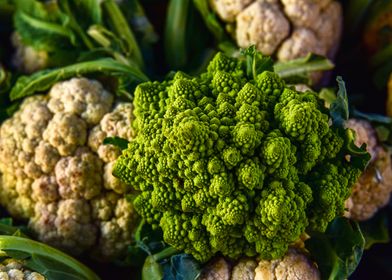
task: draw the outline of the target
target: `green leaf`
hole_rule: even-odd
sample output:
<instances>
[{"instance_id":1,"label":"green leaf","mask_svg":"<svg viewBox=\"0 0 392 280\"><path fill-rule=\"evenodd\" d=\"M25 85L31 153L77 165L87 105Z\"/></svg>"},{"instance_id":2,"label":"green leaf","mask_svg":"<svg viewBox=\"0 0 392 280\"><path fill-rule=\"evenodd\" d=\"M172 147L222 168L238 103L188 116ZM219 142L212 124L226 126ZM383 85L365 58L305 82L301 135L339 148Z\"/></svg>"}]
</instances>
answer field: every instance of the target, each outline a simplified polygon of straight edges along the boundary
<instances>
[{"instance_id":1,"label":"green leaf","mask_svg":"<svg viewBox=\"0 0 392 280\"><path fill-rule=\"evenodd\" d=\"M128 66L110 58L105 58L92 61L83 62L52 70L45 70L37 72L30 76L23 76L19 78L10 93L10 99L13 101L36 93L43 92L51 87L55 83L59 81L85 75L98 74L116 78L118 79L118 85L117 94L128 94L129 91L129 87L138 83L148 81L148 79L141 71L134 67Z\"/></svg>"},{"instance_id":2,"label":"green leaf","mask_svg":"<svg viewBox=\"0 0 392 280\"><path fill-rule=\"evenodd\" d=\"M349 129L345 129L344 131L345 135L346 149L350 155L350 163L355 167L361 169L359 170L364 170L371 158L371 154L367 152L365 143L360 147L358 147L355 143L355 133L353 130Z\"/></svg>"},{"instance_id":3,"label":"green leaf","mask_svg":"<svg viewBox=\"0 0 392 280\"><path fill-rule=\"evenodd\" d=\"M56 279L60 280L64 279L87 280L98 280L99 278L97 275L84 265L73 258L56 249L39 242L37 242L27 238L11 236L0 235L0 250L10 256L18 259L22 259L27 267L44 275L49 279Z\"/></svg>"},{"instance_id":4,"label":"green leaf","mask_svg":"<svg viewBox=\"0 0 392 280\"><path fill-rule=\"evenodd\" d=\"M103 140L103 144L106 145L110 144L115 146L121 149L121 150L125 150L128 146L129 141L123 138L117 137L107 137Z\"/></svg>"},{"instance_id":5,"label":"green leaf","mask_svg":"<svg viewBox=\"0 0 392 280\"><path fill-rule=\"evenodd\" d=\"M253 45L245 49L241 50L241 54L245 59L247 76L250 78L256 79L257 75L265 71L273 71L273 63L272 59L268 56L264 56L256 49L255 45Z\"/></svg>"},{"instance_id":6,"label":"green leaf","mask_svg":"<svg viewBox=\"0 0 392 280\"><path fill-rule=\"evenodd\" d=\"M333 103L336 98L336 94L334 89L328 88L322 88L319 93L319 97L323 100L326 107L329 108L332 103Z\"/></svg>"},{"instance_id":7,"label":"green leaf","mask_svg":"<svg viewBox=\"0 0 392 280\"><path fill-rule=\"evenodd\" d=\"M388 229L388 218L386 212L379 212L376 216L367 221L360 222L361 233L362 232L365 239L365 249L369 249L375 244L382 244L389 243L390 239Z\"/></svg>"},{"instance_id":8,"label":"green leaf","mask_svg":"<svg viewBox=\"0 0 392 280\"><path fill-rule=\"evenodd\" d=\"M299 80L308 80L310 84L310 73L317 71L323 71L330 70L334 68L334 63L327 58L322 56L310 53L306 56L302 58L294 59L287 62L276 62L274 66L275 72L282 78L286 80L294 81Z\"/></svg>"},{"instance_id":9,"label":"green leaf","mask_svg":"<svg viewBox=\"0 0 392 280\"><path fill-rule=\"evenodd\" d=\"M163 279L163 269L161 265L155 259L153 255L151 255L147 257L142 268L142 280L146 280L157 279L155 280Z\"/></svg>"},{"instance_id":10,"label":"green leaf","mask_svg":"<svg viewBox=\"0 0 392 280\"><path fill-rule=\"evenodd\" d=\"M199 277L201 270L200 265L191 255L185 254L178 254L171 257L169 261L164 263L163 267L164 271L163 280L195 280Z\"/></svg>"},{"instance_id":11,"label":"green leaf","mask_svg":"<svg viewBox=\"0 0 392 280\"><path fill-rule=\"evenodd\" d=\"M342 77L338 76L336 79L338 84L338 90L336 99L333 101L330 107L330 115L332 119L334 125L338 127L343 127L346 120L348 120L349 116L349 107L347 93L344 81L343 81Z\"/></svg>"},{"instance_id":12,"label":"green leaf","mask_svg":"<svg viewBox=\"0 0 392 280\"><path fill-rule=\"evenodd\" d=\"M318 265L321 275L321 280L343 280L348 278L354 271L358 265L361 259L365 245L365 240L357 223L344 218L337 218L330 223L325 233L316 233L312 235L310 239L305 242L305 247L310 251L311 255L315 260Z\"/></svg>"}]
</instances>

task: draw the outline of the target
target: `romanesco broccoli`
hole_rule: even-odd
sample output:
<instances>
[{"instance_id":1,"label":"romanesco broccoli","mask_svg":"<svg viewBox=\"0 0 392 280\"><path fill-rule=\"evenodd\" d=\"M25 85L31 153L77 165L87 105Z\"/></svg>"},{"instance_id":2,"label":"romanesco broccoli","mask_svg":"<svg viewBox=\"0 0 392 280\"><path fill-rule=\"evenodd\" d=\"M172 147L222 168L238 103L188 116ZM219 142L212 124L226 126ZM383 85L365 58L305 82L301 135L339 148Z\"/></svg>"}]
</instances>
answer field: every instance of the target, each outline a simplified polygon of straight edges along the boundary
<instances>
[{"instance_id":1,"label":"romanesco broccoli","mask_svg":"<svg viewBox=\"0 0 392 280\"><path fill-rule=\"evenodd\" d=\"M327 110L314 92L301 93L286 86L283 80L273 72L263 72L254 79L246 76L245 66L241 59L228 58L219 52L210 63L206 72L197 77L191 77L179 72L164 82L149 82L139 85L135 92L134 107L136 136L118 159L113 169L114 175L141 192L134 201L135 210L151 224L162 229L165 241L178 250L183 250L201 261L208 261L217 251L231 258L238 258L243 255L256 256L266 259L282 257L304 231L324 231L327 225L335 216L344 214L344 200L349 196L353 179L359 176L360 170L349 162L347 143L342 129L333 127Z\"/></svg>"}]
</instances>

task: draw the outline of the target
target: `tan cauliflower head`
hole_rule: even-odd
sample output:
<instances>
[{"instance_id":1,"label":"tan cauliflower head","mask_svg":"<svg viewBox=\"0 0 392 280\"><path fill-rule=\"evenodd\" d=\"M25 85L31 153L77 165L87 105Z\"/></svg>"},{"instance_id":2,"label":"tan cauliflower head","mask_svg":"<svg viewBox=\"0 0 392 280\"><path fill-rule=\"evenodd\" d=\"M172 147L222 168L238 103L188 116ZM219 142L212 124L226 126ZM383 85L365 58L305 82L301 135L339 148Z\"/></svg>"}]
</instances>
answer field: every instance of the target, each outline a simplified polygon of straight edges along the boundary
<instances>
[{"instance_id":1,"label":"tan cauliflower head","mask_svg":"<svg viewBox=\"0 0 392 280\"><path fill-rule=\"evenodd\" d=\"M258 265L255 270L256 274L254 280L317 280L321 279L319 271L314 263L309 260L306 256L295 249L290 249L286 255L281 259L269 261L260 261Z\"/></svg>"},{"instance_id":2,"label":"tan cauliflower head","mask_svg":"<svg viewBox=\"0 0 392 280\"><path fill-rule=\"evenodd\" d=\"M251 45L256 45L257 49L266 55L276 55L279 60L285 61L304 56L310 52L326 56L332 58L336 52L342 30L342 9L340 3L335 0L233 0L210 0L211 5L220 18L226 22L235 24L235 36L238 46L245 48Z\"/></svg>"},{"instance_id":3,"label":"tan cauliflower head","mask_svg":"<svg viewBox=\"0 0 392 280\"><path fill-rule=\"evenodd\" d=\"M377 137L374 129L369 122L363 120L351 119L345 123L347 127L355 131L356 135L356 142L355 144L359 146L366 142L367 146L367 150L371 155L371 160L363 173L354 186L351 195L346 201L345 206L348 210L345 214L346 217L360 221L369 220L377 211L388 203L392 189L392 170L391 153L383 147L377 143Z\"/></svg>"},{"instance_id":4,"label":"tan cauliflower head","mask_svg":"<svg viewBox=\"0 0 392 280\"><path fill-rule=\"evenodd\" d=\"M95 255L110 259L121 252L130 242L137 218L132 206L122 195L125 191L125 185L111 175L111 169L115 159L120 153L120 149L112 145L103 145L103 140L107 137L120 137L129 140L134 136L131 128L132 114L132 105L128 103L114 104L114 96L103 88L99 82L82 78L74 78L68 81L60 82L53 86L48 95L33 96L25 99L17 112L0 126L0 166L1 178L0 201L13 216L28 219L30 228L37 234L39 239L74 254L94 250Z\"/></svg>"},{"instance_id":5,"label":"tan cauliflower head","mask_svg":"<svg viewBox=\"0 0 392 280\"><path fill-rule=\"evenodd\" d=\"M244 280L320 280L320 274L316 265L305 255L297 249L291 248L282 259L270 260L272 261L264 260L259 262L255 259L251 258L243 258L235 263L231 263L222 257L216 258L210 261L203 269L201 273L200 280L235 280L239 279Z\"/></svg>"}]
</instances>

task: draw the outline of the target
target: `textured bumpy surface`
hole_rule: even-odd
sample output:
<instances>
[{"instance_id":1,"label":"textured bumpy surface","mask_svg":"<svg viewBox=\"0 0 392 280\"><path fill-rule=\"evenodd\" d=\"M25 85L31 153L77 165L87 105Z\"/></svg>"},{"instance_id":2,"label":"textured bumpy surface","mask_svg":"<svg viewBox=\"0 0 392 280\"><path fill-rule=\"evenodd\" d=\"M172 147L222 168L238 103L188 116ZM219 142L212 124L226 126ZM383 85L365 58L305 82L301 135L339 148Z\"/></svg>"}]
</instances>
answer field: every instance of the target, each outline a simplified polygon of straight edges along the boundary
<instances>
[{"instance_id":1,"label":"textured bumpy surface","mask_svg":"<svg viewBox=\"0 0 392 280\"><path fill-rule=\"evenodd\" d=\"M342 10L339 2L331 0L316 1L312 0L211 0L212 6L218 15L223 21L235 24L235 29L234 36L239 47L246 48L254 43L259 51L266 55L271 55L276 54L279 60L285 61L304 56L311 52L332 58L337 49L342 29Z\"/></svg>"},{"instance_id":2,"label":"textured bumpy surface","mask_svg":"<svg viewBox=\"0 0 392 280\"><path fill-rule=\"evenodd\" d=\"M287 251L289 244L295 242L305 230L324 231L331 220L344 212L344 200L349 196L351 187L361 172L350 164L345 141L346 131L342 128L332 127L327 110L314 92L300 93L289 87L273 72L264 71L253 80L246 77L243 63L219 53L210 63L207 72L196 79L178 71L170 80L160 82L150 82L139 85L135 92L134 106L136 137L115 163L114 174L141 192L134 201L134 207L147 222L162 228L165 241L178 249L194 255L198 260L206 261L217 252L232 258L237 258L244 254L268 259L281 257Z\"/></svg>"},{"instance_id":3,"label":"textured bumpy surface","mask_svg":"<svg viewBox=\"0 0 392 280\"><path fill-rule=\"evenodd\" d=\"M351 119L346 122L346 126L355 131L356 135L356 144L361 145L367 142L367 151L371 154L372 158L365 170L359 179L355 184L351 195L346 202L346 207L349 211L344 214L351 219L362 221L370 219L377 211L388 203L392 190L392 170L391 155L390 151L378 143L376 131L368 121L356 119Z\"/></svg>"},{"instance_id":4,"label":"textured bumpy surface","mask_svg":"<svg viewBox=\"0 0 392 280\"><path fill-rule=\"evenodd\" d=\"M41 274L30 270L25 268L21 262L11 259L5 259L0 265L0 279L3 280L46 280L47 278Z\"/></svg>"},{"instance_id":5,"label":"textured bumpy surface","mask_svg":"<svg viewBox=\"0 0 392 280\"><path fill-rule=\"evenodd\" d=\"M75 78L55 85L47 96L35 96L25 99L16 113L2 124L0 131L0 166L1 178L0 201L13 216L29 219L29 227L38 234L39 239L74 254L78 254L87 250L98 250L97 256L111 258L120 252L130 242L133 228L137 220L132 206L123 196L126 185L111 175L111 169L115 159L121 154L120 149L111 145L103 145L103 140L107 137L117 136L130 140L134 134L131 128L132 112L132 105L128 103L113 105L114 96L105 90L99 82L82 78Z\"/></svg>"}]
</instances>

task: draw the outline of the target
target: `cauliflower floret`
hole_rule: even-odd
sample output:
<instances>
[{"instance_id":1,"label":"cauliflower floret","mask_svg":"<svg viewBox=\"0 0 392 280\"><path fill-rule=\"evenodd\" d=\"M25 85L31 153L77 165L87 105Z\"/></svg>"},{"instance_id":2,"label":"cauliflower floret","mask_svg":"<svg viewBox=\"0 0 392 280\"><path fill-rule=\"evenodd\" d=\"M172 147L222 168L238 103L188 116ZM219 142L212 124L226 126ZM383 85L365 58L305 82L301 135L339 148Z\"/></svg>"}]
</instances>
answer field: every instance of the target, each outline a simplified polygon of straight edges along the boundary
<instances>
[{"instance_id":1,"label":"cauliflower floret","mask_svg":"<svg viewBox=\"0 0 392 280\"><path fill-rule=\"evenodd\" d=\"M291 60L295 58L306 56L309 52L321 54L326 52L325 45L323 45L321 41L317 38L313 31L305 28L296 28L289 39L284 41L278 52L278 59L282 61L287 61Z\"/></svg>"},{"instance_id":2,"label":"cauliflower floret","mask_svg":"<svg viewBox=\"0 0 392 280\"><path fill-rule=\"evenodd\" d=\"M23 266L23 264L16 260L12 259L7 259L3 261L2 260L2 264L0 264L0 279L3 280L43 280L47 279L46 277L41 274L40 273L31 271L27 269Z\"/></svg>"},{"instance_id":3,"label":"cauliflower floret","mask_svg":"<svg viewBox=\"0 0 392 280\"><path fill-rule=\"evenodd\" d=\"M235 19L236 15L240 12L249 4L255 0L211 0L211 3L219 16L224 20L229 22L233 22Z\"/></svg>"},{"instance_id":4,"label":"cauliflower floret","mask_svg":"<svg viewBox=\"0 0 392 280\"><path fill-rule=\"evenodd\" d=\"M199 280L230 280L231 276L231 265L222 257L218 257L220 258L214 259L207 264L203 269L199 278Z\"/></svg>"},{"instance_id":5,"label":"cauliflower floret","mask_svg":"<svg viewBox=\"0 0 392 280\"><path fill-rule=\"evenodd\" d=\"M19 109L11 118L4 121L0 128L0 170L1 174L0 203L7 208L14 217L29 219L29 226L37 235L39 239L72 253L76 254L89 251L102 259L115 257L130 243L137 216L131 204L121 197L127 187L111 174L113 162L120 153L119 148L112 145L103 145L103 140L107 137L120 137L130 141L134 135L131 124L133 117L131 103L121 103L112 108L114 96L106 91L99 82L81 78L75 78L58 84L52 87L49 95L28 97L24 100Z\"/></svg>"},{"instance_id":6,"label":"cauliflower floret","mask_svg":"<svg viewBox=\"0 0 392 280\"><path fill-rule=\"evenodd\" d=\"M64 114L57 112L49 123L43 134L43 139L49 143L53 146L56 147L60 155L65 156L73 154L78 146L83 146L86 140L86 136L87 132L86 123L82 119L75 115L66 113Z\"/></svg>"},{"instance_id":7,"label":"cauliflower floret","mask_svg":"<svg viewBox=\"0 0 392 280\"><path fill-rule=\"evenodd\" d=\"M94 125L98 123L106 113L108 113L112 107L113 97L109 92L105 90L99 82L89 80L82 78L73 78L73 79L54 85L49 93L50 99L48 103L48 108L55 113L67 113L79 116L89 125Z\"/></svg>"},{"instance_id":8,"label":"cauliflower floret","mask_svg":"<svg viewBox=\"0 0 392 280\"><path fill-rule=\"evenodd\" d=\"M354 130L356 134L355 144L359 146L366 142L367 146L367 150L371 155L371 160L367 167L358 180L354 185L351 196L346 201L345 206L348 210L345 214L346 217L360 221L369 220L377 211L388 203L392 190L392 170L391 153L383 147L378 145L375 131L369 122L363 120L351 119L346 124L346 126Z\"/></svg>"},{"instance_id":9,"label":"cauliflower floret","mask_svg":"<svg viewBox=\"0 0 392 280\"><path fill-rule=\"evenodd\" d=\"M276 49L289 34L290 29L290 25L277 4L264 1L257 1L242 11L236 18L237 22L236 36L237 44L241 47L245 48L253 44L255 44L258 50L267 55L270 55L274 53Z\"/></svg>"},{"instance_id":10,"label":"cauliflower floret","mask_svg":"<svg viewBox=\"0 0 392 280\"><path fill-rule=\"evenodd\" d=\"M96 243L98 229L92 218L90 205L87 201L79 199L70 199L66 200L61 200L49 204L38 202L35 205L35 216L30 220L29 227L37 233L41 241L57 247L71 249L73 254L79 254Z\"/></svg>"},{"instance_id":11,"label":"cauliflower floret","mask_svg":"<svg viewBox=\"0 0 392 280\"><path fill-rule=\"evenodd\" d=\"M61 196L65 198L83 198L88 200L99 194L101 190L102 180L102 162L98 157L87 150L82 148L76 152L75 156L62 158L57 162L55 169L55 174Z\"/></svg>"},{"instance_id":12,"label":"cauliflower floret","mask_svg":"<svg viewBox=\"0 0 392 280\"><path fill-rule=\"evenodd\" d=\"M320 279L320 274L315 264L310 261L305 255L294 249L290 249L286 255L281 259L269 261L260 261L255 271L255 280L315 280Z\"/></svg>"},{"instance_id":13,"label":"cauliflower floret","mask_svg":"<svg viewBox=\"0 0 392 280\"><path fill-rule=\"evenodd\" d=\"M237 279L248 280L253 280L255 277L255 270L257 266L257 262L253 259L247 258L243 258L233 267L232 272L231 279L233 280Z\"/></svg>"},{"instance_id":14,"label":"cauliflower floret","mask_svg":"<svg viewBox=\"0 0 392 280\"><path fill-rule=\"evenodd\" d=\"M91 149L95 152L106 162L110 162L116 160L119 155L121 154L121 150L119 148L112 145L102 145L103 140L107 137L113 137L115 136L126 139L132 139L133 135L133 130L129 129L133 120L132 109L132 104L128 103L129 104L118 104L112 112L105 115L102 119L98 125L93 128L89 135L88 144Z\"/></svg>"},{"instance_id":15,"label":"cauliflower floret","mask_svg":"<svg viewBox=\"0 0 392 280\"><path fill-rule=\"evenodd\" d=\"M11 37L11 41L13 45L16 49L16 51L12 58L12 64L20 71L26 73L32 73L36 71L40 70L46 67L48 63L49 59L48 53L45 51L40 51L33 48L29 46L25 46L21 40L19 33L14 32Z\"/></svg>"},{"instance_id":16,"label":"cauliflower floret","mask_svg":"<svg viewBox=\"0 0 392 280\"><path fill-rule=\"evenodd\" d=\"M284 7L285 14L289 17L295 26L301 26L305 27L312 28L314 23L317 21L322 11L332 0L320 0L316 1L312 0L281 0Z\"/></svg>"}]
</instances>

